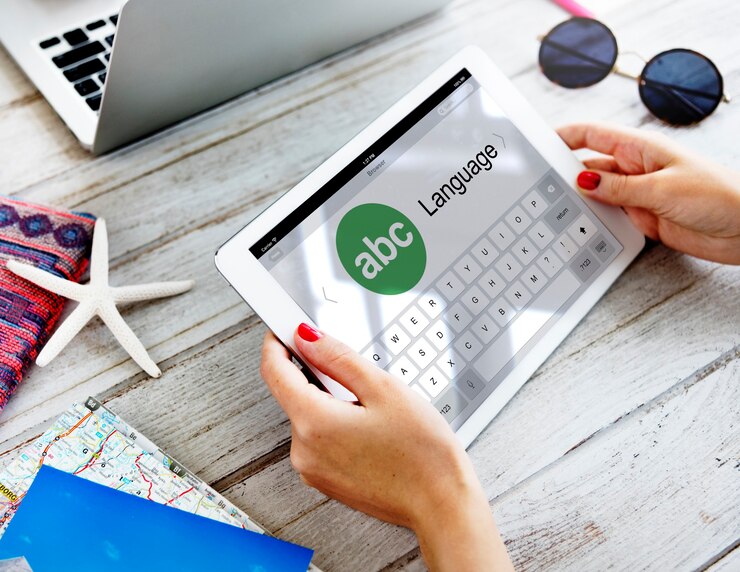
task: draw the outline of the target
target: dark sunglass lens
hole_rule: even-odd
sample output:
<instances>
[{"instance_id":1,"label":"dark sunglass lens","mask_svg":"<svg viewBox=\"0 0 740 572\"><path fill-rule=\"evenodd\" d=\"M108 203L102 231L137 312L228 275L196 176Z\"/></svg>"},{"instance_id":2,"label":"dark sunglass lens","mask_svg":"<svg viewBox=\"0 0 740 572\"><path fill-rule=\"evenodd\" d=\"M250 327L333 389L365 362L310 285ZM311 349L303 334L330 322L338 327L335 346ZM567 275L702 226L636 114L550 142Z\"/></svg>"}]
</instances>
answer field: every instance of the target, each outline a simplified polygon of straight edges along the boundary
<instances>
[{"instance_id":1,"label":"dark sunglass lens","mask_svg":"<svg viewBox=\"0 0 740 572\"><path fill-rule=\"evenodd\" d=\"M676 49L659 54L646 65L641 76L639 90L642 101L653 114L664 121L678 125L688 125L702 120L714 111L722 99L723 87L722 77L715 65L708 58L690 50Z\"/></svg>"},{"instance_id":2,"label":"dark sunglass lens","mask_svg":"<svg viewBox=\"0 0 740 572\"><path fill-rule=\"evenodd\" d=\"M539 53L539 61L543 72L548 79L564 87L573 88L590 86L604 79L613 68L617 55L617 44L614 35L603 23L587 18L574 18L554 27L542 41Z\"/></svg>"}]
</instances>

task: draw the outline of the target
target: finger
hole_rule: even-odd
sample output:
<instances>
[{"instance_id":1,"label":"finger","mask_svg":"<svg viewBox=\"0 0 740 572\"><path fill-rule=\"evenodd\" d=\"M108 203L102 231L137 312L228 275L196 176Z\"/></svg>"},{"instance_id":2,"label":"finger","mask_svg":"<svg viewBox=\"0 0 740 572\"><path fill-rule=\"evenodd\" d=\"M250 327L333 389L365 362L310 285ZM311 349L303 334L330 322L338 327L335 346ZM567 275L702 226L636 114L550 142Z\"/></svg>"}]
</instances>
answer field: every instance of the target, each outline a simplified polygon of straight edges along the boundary
<instances>
[{"instance_id":1,"label":"finger","mask_svg":"<svg viewBox=\"0 0 740 572\"><path fill-rule=\"evenodd\" d=\"M588 170L595 170L606 171L616 173L620 173L621 171L616 161L610 157L599 157L585 160L583 162L585 166Z\"/></svg>"},{"instance_id":2,"label":"finger","mask_svg":"<svg viewBox=\"0 0 740 572\"><path fill-rule=\"evenodd\" d=\"M324 334L305 324L301 324L295 333L295 340L299 350L306 360L312 364L320 371L333 379L355 394L362 403L372 400L379 390L379 379L383 378L384 373L349 347L333 337Z\"/></svg>"},{"instance_id":3,"label":"finger","mask_svg":"<svg viewBox=\"0 0 740 572\"><path fill-rule=\"evenodd\" d=\"M617 206L638 207L654 210L659 209L665 204L665 200L657 183L655 174L637 175L628 175L601 170L588 170L580 173L577 179L577 185L587 196L604 203Z\"/></svg>"},{"instance_id":4,"label":"finger","mask_svg":"<svg viewBox=\"0 0 740 572\"><path fill-rule=\"evenodd\" d=\"M325 398L330 397L310 383L292 360L289 352L272 332L268 331L264 339L262 353L261 374L271 392L288 416L292 419L308 406L315 408L321 406Z\"/></svg>"},{"instance_id":5,"label":"finger","mask_svg":"<svg viewBox=\"0 0 740 572\"><path fill-rule=\"evenodd\" d=\"M608 155L615 156L617 161L629 166L629 170L650 164L650 170L656 170L670 163L675 156L675 152L657 133L603 123L589 123L567 125L558 129L559 135L571 149L590 149Z\"/></svg>"}]
</instances>

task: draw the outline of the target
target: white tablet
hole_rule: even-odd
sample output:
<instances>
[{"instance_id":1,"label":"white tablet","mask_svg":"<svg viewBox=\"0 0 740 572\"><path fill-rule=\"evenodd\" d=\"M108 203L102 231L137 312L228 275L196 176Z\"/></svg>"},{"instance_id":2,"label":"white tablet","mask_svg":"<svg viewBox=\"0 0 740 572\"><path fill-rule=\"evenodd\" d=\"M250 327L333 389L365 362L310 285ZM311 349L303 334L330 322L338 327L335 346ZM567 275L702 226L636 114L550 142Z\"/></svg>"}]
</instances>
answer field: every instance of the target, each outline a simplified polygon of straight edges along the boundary
<instances>
[{"instance_id":1,"label":"white tablet","mask_svg":"<svg viewBox=\"0 0 740 572\"><path fill-rule=\"evenodd\" d=\"M622 211L586 200L570 186L583 166L480 49L471 47L460 52L227 242L216 254L217 268L261 318L300 359L293 342L294 329L302 322L310 323L340 339L433 403L467 447L591 308L643 247L644 239ZM316 378L338 398L354 398L338 384L315 371Z\"/></svg>"}]
</instances>

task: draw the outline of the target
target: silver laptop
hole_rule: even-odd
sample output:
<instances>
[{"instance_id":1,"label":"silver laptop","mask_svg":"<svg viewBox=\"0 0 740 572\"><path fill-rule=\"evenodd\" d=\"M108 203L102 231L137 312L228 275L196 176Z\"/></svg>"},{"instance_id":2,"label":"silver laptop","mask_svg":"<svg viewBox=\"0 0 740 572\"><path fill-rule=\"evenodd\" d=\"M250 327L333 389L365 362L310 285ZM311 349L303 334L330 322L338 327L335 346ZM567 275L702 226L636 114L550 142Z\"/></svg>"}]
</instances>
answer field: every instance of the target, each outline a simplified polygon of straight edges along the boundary
<instances>
[{"instance_id":1,"label":"silver laptop","mask_svg":"<svg viewBox=\"0 0 740 572\"><path fill-rule=\"evenodd\" d=\"M175 122L441 7L450 0L315 0L310 2L291 0L0 0L0 41L84 146L98 155Z\"/></svg>"}]
</instances>

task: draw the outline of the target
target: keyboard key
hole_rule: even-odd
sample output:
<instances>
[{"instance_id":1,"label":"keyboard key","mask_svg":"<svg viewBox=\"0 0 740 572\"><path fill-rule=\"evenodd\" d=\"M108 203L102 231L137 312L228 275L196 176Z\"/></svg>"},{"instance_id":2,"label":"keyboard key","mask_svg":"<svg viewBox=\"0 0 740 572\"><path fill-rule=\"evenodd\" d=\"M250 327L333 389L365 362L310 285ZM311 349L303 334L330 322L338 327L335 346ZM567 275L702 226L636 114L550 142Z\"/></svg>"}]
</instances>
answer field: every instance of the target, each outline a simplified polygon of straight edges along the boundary
<instances>
[{"instance_id":1,"label":"keyboard key","mask_svg":"<svg viewBox=\"0 0 740 572\"><path fill-rule=\"evenodd\" d=\"M431 318L436 318L446 306L446 302L436 290L431 289L419 298L418 304L426 313Z\"/></svg>"},{"instance_id":2,"label":"keyboard key","mask_svg":"<svg viewBox=\"0 0 740 572\"><path fill-rule=\"evenodd\" d=\"M538 247L538 248L543 249L551 242L554 237L553 233L548 228L543 221L538 221L529 232L528 235Z\"/></svg>"},{"instance_id":3,"label":"keyboard key","mask_svg":"<svg viewBox=\"0 0 740 572\"><path fill-rule=\"evenodd\" d=\"M541 195L551 204L557 201L563 194L563 190L559 183L556 182L553 176L547 175L538 185Z\"/></svg>"},{"instance_id":4,"label":"keyboard key","mask_svg":"<svg viewBox=\"0 0 740 572\"><path fill-rule=\"evenodd\" d=\"M418 376L419 371L406 356L401 356L392 364L388 370L390 373L408 385Z\"/></svg>"},{"instance_id":5,"label":"keyboard key","mask_svg":"<svg viewBox=\"0 0 740 572\"><path fill-rule=\"evenodd\" d=\"M452 301L460 295L464 289L464 285L461 279L456 276L452 271L448 271L437 284L437 289L441 291L448 301Z\"/></svg>"},{"instance_id":6,"label":"keyboard key","mask_svg":"<svg viewBox=\"0 0 740 572\"><path fill-rule=\"evenodd\" d=\"M522 269L521 265L514 257L511 253L508 253L503 256L500 259L495 265L495 267L507 281L513 280L519 273Z\"/></svg>"},{"instance_id":7,"label":"keyboard key","mask_svg":"<svg viewBox=\"0 0 740 572\"><path fill-rule=\"evenodd\" d=\"M109 61L110 59L111 54L110 53L106 53L105 56L104 55L106 61Z\"/></svg>"},{"instance_id":8,"label":"keyboard key","mask_svg":"<svg viewBox=\"0 0 740 572\"><path fill-rule=\"evenodd\" d=\"M502 329L513 319L517 312L506 299L503 297L496 301L488 311L488 312Z\"/></svg>"},{"instance_id":9,"label":"keyboard key","mask_svg":"<svg viewBox=\"0 0 740 572\"><path fill-rule=\"evenodd\" d=\"M506 249L514 240L515 236L512 230L506 225L504 221L501 221L493 228L489 234L489 236L497 247L502 251Z\"/></svg>"},{"instance_id":10,"label":"keyboard key","mask_svg":"<svg viewBox=\"0 0 740 572\"><path fill-rule=\"evenodd\" d=\"M562 268L562 262L560 259L552 250L548 249L540 257L537 262L538 266L551 278Z\"/></svg>"},{"instance_id":11,"label":"keyboard key","mask_svg":"<svg viewBox=\"0 0 740 572\"><path fill-rule=\"evenodd\" d=\"M74 85L75 90L82 96L86 96L99 90L99 86L93 79L87 79Z\"/></svg>"},{"instance_id":12,"label":"keyboard key","mask_svg":"<svg viewBox=\"0 0 740 572\"><path fill-rule=\"evenodd\" d=\"M465 360L461 357L457 351L450 347L441 353L441 357L437 360L436 365L448 378L453 379L459 375L463 370L466 364Z\"/></svg>"},{"instance_id":13,"label":"keyboard key","mask_svg":"<svg viewBox=\"0 0 740 572\"><path fill-rule=\"evenodd\" d=\"M439 400L435 402L435 405L448 423L454 421L465 408L467 406L467 402L463 396L453 387L442 396Z\"/></svg>"},{"instance_id":14,"label":"keyboard key","mask_svg":"<svg viewBox=\"0 0 740 572\"><path fill-rule=\"evenodd\" d=\"M574 242L569 238L567 234L564 234L552 244L555 251L563 260L568 261L575 255L578 249Z\"/></svg>"},{"instance_id":15,"label":"keyboard key","mask_svg":"<svg viewBox=\"0 0 740 572\"><path fill-rule=\"evenodd\" d=\"M485 293L492 299L496 297L504 289L505 283L503 279L496 273L494 269L489 269L478 282L478 284Z\"/></svg>"},{"instance_id":16,"label":"keyboard key","mask_svg":"<svg viewBox=\"0 0 740 572\"><path fill-rule=\"evenodd\" d=\"M86 99L86 102L90 108L94 111L98 111L100 107L101 103L102 97L101 95L96 95Z\"/></svg>"},{"instance_id":17,"label":"keyboard key","mask_svg":"<svg viewBox=\"0 0 740 572\"><path fill-rule=\"evenodd\" d=\"M538 251L532 243L527 237L524 237L517 242L513 250L517 257L525 266L532 262L537 255Z\"/></svg>"},{"instance_id":18,"label":"keyboard key","mask_svg":"<svg viewBox=\"0 0 740 572\"><path fill-rule=\"evenodd\" d=\"M565 196L545 215L544 220L555 234L559 234L564 230L571 225L581 212L581 210L569 196Z\"/></svg>"},{"instance_id":19,"label":"keyboard key","mask_svg":"<svg viewBox=\"0 0 740 572\"><path fill-rule=\"evenodd\" d=\"M104 84L107 76L107 72L103 73L98 76L99 83Z\"/></svg>"},{"instance_id":20,"label":"keyboard key","mask_svg":"<svg viewBox=\"0 0 740 572\"><path fill-rule=\"evenodd\" d=\"M462 259L455 264L454 269L456 273L462 277L466 284L472 283L481 272L481 268L468 253Z\"/></svg>"},{"instance_id":21,"label":"keyboard key","mask_svg":"<svg viewBox=\"0 0 740 572\"><path fill-rule=\"evenodd\" d=\"M99 28L104 27L106 24L104 20L99 20L92 22L87 25L86 28L88 31L92 31Z\"/></svg>"},{"instance_id":22,"label":"keyboard key","mask_svg":"<svg viewBox=\"0 0 740 572\"><path fill-rule=\"evenodd\" d=\"M490 299L476 286L474 286L464 294L461 299L464 306L474 315L478 315L483 311L490 301Z\"/></svg>"},{"instance_id":23,"label":"keyboard key","mask_svg":"<svg viewBox=\"0 0 740 572\"><path fill-rule=\"evenodd\" d=\"M392 359L391 355L385 347L378 343L374 343L361 354L372 363L378 367L385 369Z\"/></svg>"},{"instance_id":24,"label":"keyboard key","mask_svg":"<svg viewBox=\"0 0 740 572\"><path fill-rule=\"evenodd\" d=\"M603 236L604 235L600 235L592 241L590 247L602 261L606 261L612 254L615 250L612 244L609 243Z\"/></svg>"},{"instance_id":25,"label":"keyboard key","mask_svg":"<svg viewBox=\"0 0 740 572\"><path fill-rule=\"evenodd\" d=\"M472 370L468 370L455 381L456 386L461 389L463 394L471 401L479 394L485 385L485 384Z\"/></svg>"},{"instance_id":26,"label":"keyboard key","mask_svg":"<svg viewBox=\"0 0 740 572\"><path fill-rule=\"evenodd\" d=\"M117 25L119 16L116 14L114 15L113 15L109 18L112 24Z\"/></svg>"},{"instance_id":27,"label":"keyboard key","mask_svg":"<svg viewBox=\"0 0 740 572\"><path fill-rule=\"evenodd\" d=\"M101 71L105 68L104 64L98 59L94 59L67 70L63 72L65 76L70 82L77 82L77 81L90 76Z\"/></svg>"},{"instance_id":28,"label":"keyboard key","mask_svg":"<svg viewBox=\"0 0 740 572\"><path fill-rule=\"evenodd\" d=\"M419 336L424 329L429 323L428 317L416 306L412 306L399 320L399 322L411 335L413 338Z\"/></svg>"},{"instance_id":29,"label":"keyboard key","mask_svg":"<svg viewBox=\"0 0 740 572\"><path fill-rule=\"evenodd\" d=\"M510 302L515 309L519 311L532 299L531 292L522 285L521 281L518 280L512 284L505 294L506 299Z\"/></svg>"},{"instance_id":30,"label":"keyboard key","mask_svg":"<svg viewBox=\"0 0 740 572\"><path fill-rule=\"evenodd\" d=\"M48 39L41 42L40 41L39 47L42 49L47 49L56 45L60 44L61 40L57 37L53 37Z\"/></svg>"},{"instance_id":31,"label":"keyboard key","mask_svg":"<svg viewBox=\"0 0 740 572\"><path fill-rule=\"evenodd\" d=\"M535 219L544 213L548 205L537 191L533 190L524 199L521 204L530 215Z\"/></svg>"},{"instance_id":32,"label":"keyboard key","mask_svg":"<svg viewBox=\"0 0 740 572\"><path fill-rule=\"evenodd\" d=\"M70 31L63 34L64 39L72 46L76 46L83 43L88 41L88 36L83 30L79 29L75 29Z\"/></svg>"},{"instance_id":33,"label":"keyboard key","mask_svg":"<svg viewBox=\"0 0 740 572\"><path fill-rule=\"evenodd\" d=\"M580 246L584 246L591 239L596 236L597 230L595 225L584 212L574 223L569 230L570 235Z\"/></svg>"},{"instance_id":34,"label":"keyboard key","mask_svg":"<svg viewBox=\"0 0 740 572\"><path fill-rule=\"evenodd\" d=\"M522 281L531 292L535 294L539 292L544 287L548 280L544 272L534 265L533 266L525 270L521 277Z\"/></svg>"},{"instance_id":35,"label":"keyboard key","mask_svg":"<svg viewBox=\"0 0 740 572\"><path fill-rule=\"evenodd\" d=\"M481 351L483 347L482 345L472 332L467 331L460 335L453 345L456 351L465 359L469 361L477 355Z\"/></svg>"},{"instance_id":36,"label":"keyboard key","mask_svg":"<svg viewBox=\"0 0 740 572\"><path fill-rule=\"evenodd\" d=\"M431 398L429 396L418 384L415 384L411 386L412 391L413 390L426 400L427 402L431 402Z\"/></svg>"},{"instance_id":37,"label":"keyboard key","mask_svg":"<svg viewBox=\"0 0 740 572\"><path fill-rule=\"evenodd\" d=\"M73 49L52 58L52 62L59 68L64 68L80 62L105 51L105 49L101 43L96 41L84 45ZM104 65L103 68L96 71L101 71L104 69Z\"/></svg>"},{"instance_id":38,"label":"keyboard key","mask_svg":"<svg viewBox=\"0 0 740 572\"><path fill-rule=\"evenodd\" d=\"M451 326L442 320L439 320L433 324L431 328L427 331L426 336L435 346L440 351L446 348L456 337L454 330Z\"/></svg>"},{"instance_id":39,"label":"keyboard key","mask_svg":"<svg viewBox=\"0 0 740 572\"><path fill-rule=\"evenodd\" d=\"M570 267L573 272L582 282L586 282L600 266L600 264L594 255L589 251L587 250L580 254L571 262Z\"/></svg>"},{"instance_id":40,"label":"keyboard key","mask_svg":"<svg viewBox=\"0 0 740 572\"><path fill-rule=\"evenodd\" d=\"M452 327L458 334L464 330L470 323L472 319L468 312L463 307L460 303L457 303L446 310L444 316L445 321L452 326Z\"/></svg>"},{"instance_id":41,"label":"keyboard key","mask_svg":"<svg viewBox=\"0 0 740 572\"><path fill-rule=\"evenodd\" d=\"M522 233L531 223L531 219L520 206L516 206L505 216L506 223L518 234Z\"/></svg>"},{"instance_id":42,"label":"keyboard key","mask_svg":"<svg viewBox=\"0 0 740 572\"><path fill-rule=\"evenodd\" d=\"M487 345L496 335L501 330L494 322L493 318L487 314L484 314L473 323L472 328L473 333L477 336L484 345Z\"/></svg>"},{"instance_id":43,"label":"keyboard key","mask_svg":"<svg viewBox=\"0 0 740 572\"><path fill-rule=\"evenodd\" d=\"M408 346L411 340L402 328L396 324L394 324L385 331L382 337L382 344L386 347L395 355L397 355Z\"/></svg>"},{"instance_id":44,"label":"keyboard key","mask_svg":"<svg viewBox=\"0 0 740 572\"><path fill-rule=\"evenodd\" d=\"M424 338L422 338L413 343L409 350L408 354L415 363L422 369L426 368L437 356L437 351L432 346L429 341Z\"/></svg>"},{"instance_id":45,"label":"keyboard key","mask_svg":"<svg viewBox=\"0 0 740 572\"><path fill-rule=\"evenodd\" d=\"M569 270L565 270L543 290L535 307L529 308L523 312L504 334L486 348L474 363L474 369L482 378L491 379L507 364L574 293L578 290L580 283Z\"/></svg>"},{"instance_id":46,"label":"keyboard key","mask_svg":"<svg viewBox=\"0 0 740 572\"><path fill-rule=\"evenodd\" d=\"M488 266L495 260L498 255L497 251L491 243L491 242L484 238L473 248L472 252L480 264L484 267Z\"/></svg>"},{"instance_id":47,"label":"keyboard key","mask_svg":"<svg viewBox=\"0 0 740 572\"><path fill-rule=\"evenodd\" d=\"M115 36L113 33L105 38L105 42L110 46L112 47L114 42L114 38Z\"/></svg>"},{"instance_id":48,"label":"keyboard key","mask_svg":"<svg viewBox=\"0 0 740 572\"><path fill-rule=\"evenodd\" d=\"M441 392L444 389L449 385L449 381L436 367L432 367L419 378L419 383L433 398L438 396Z\"/></svg>"}]
</instances>

